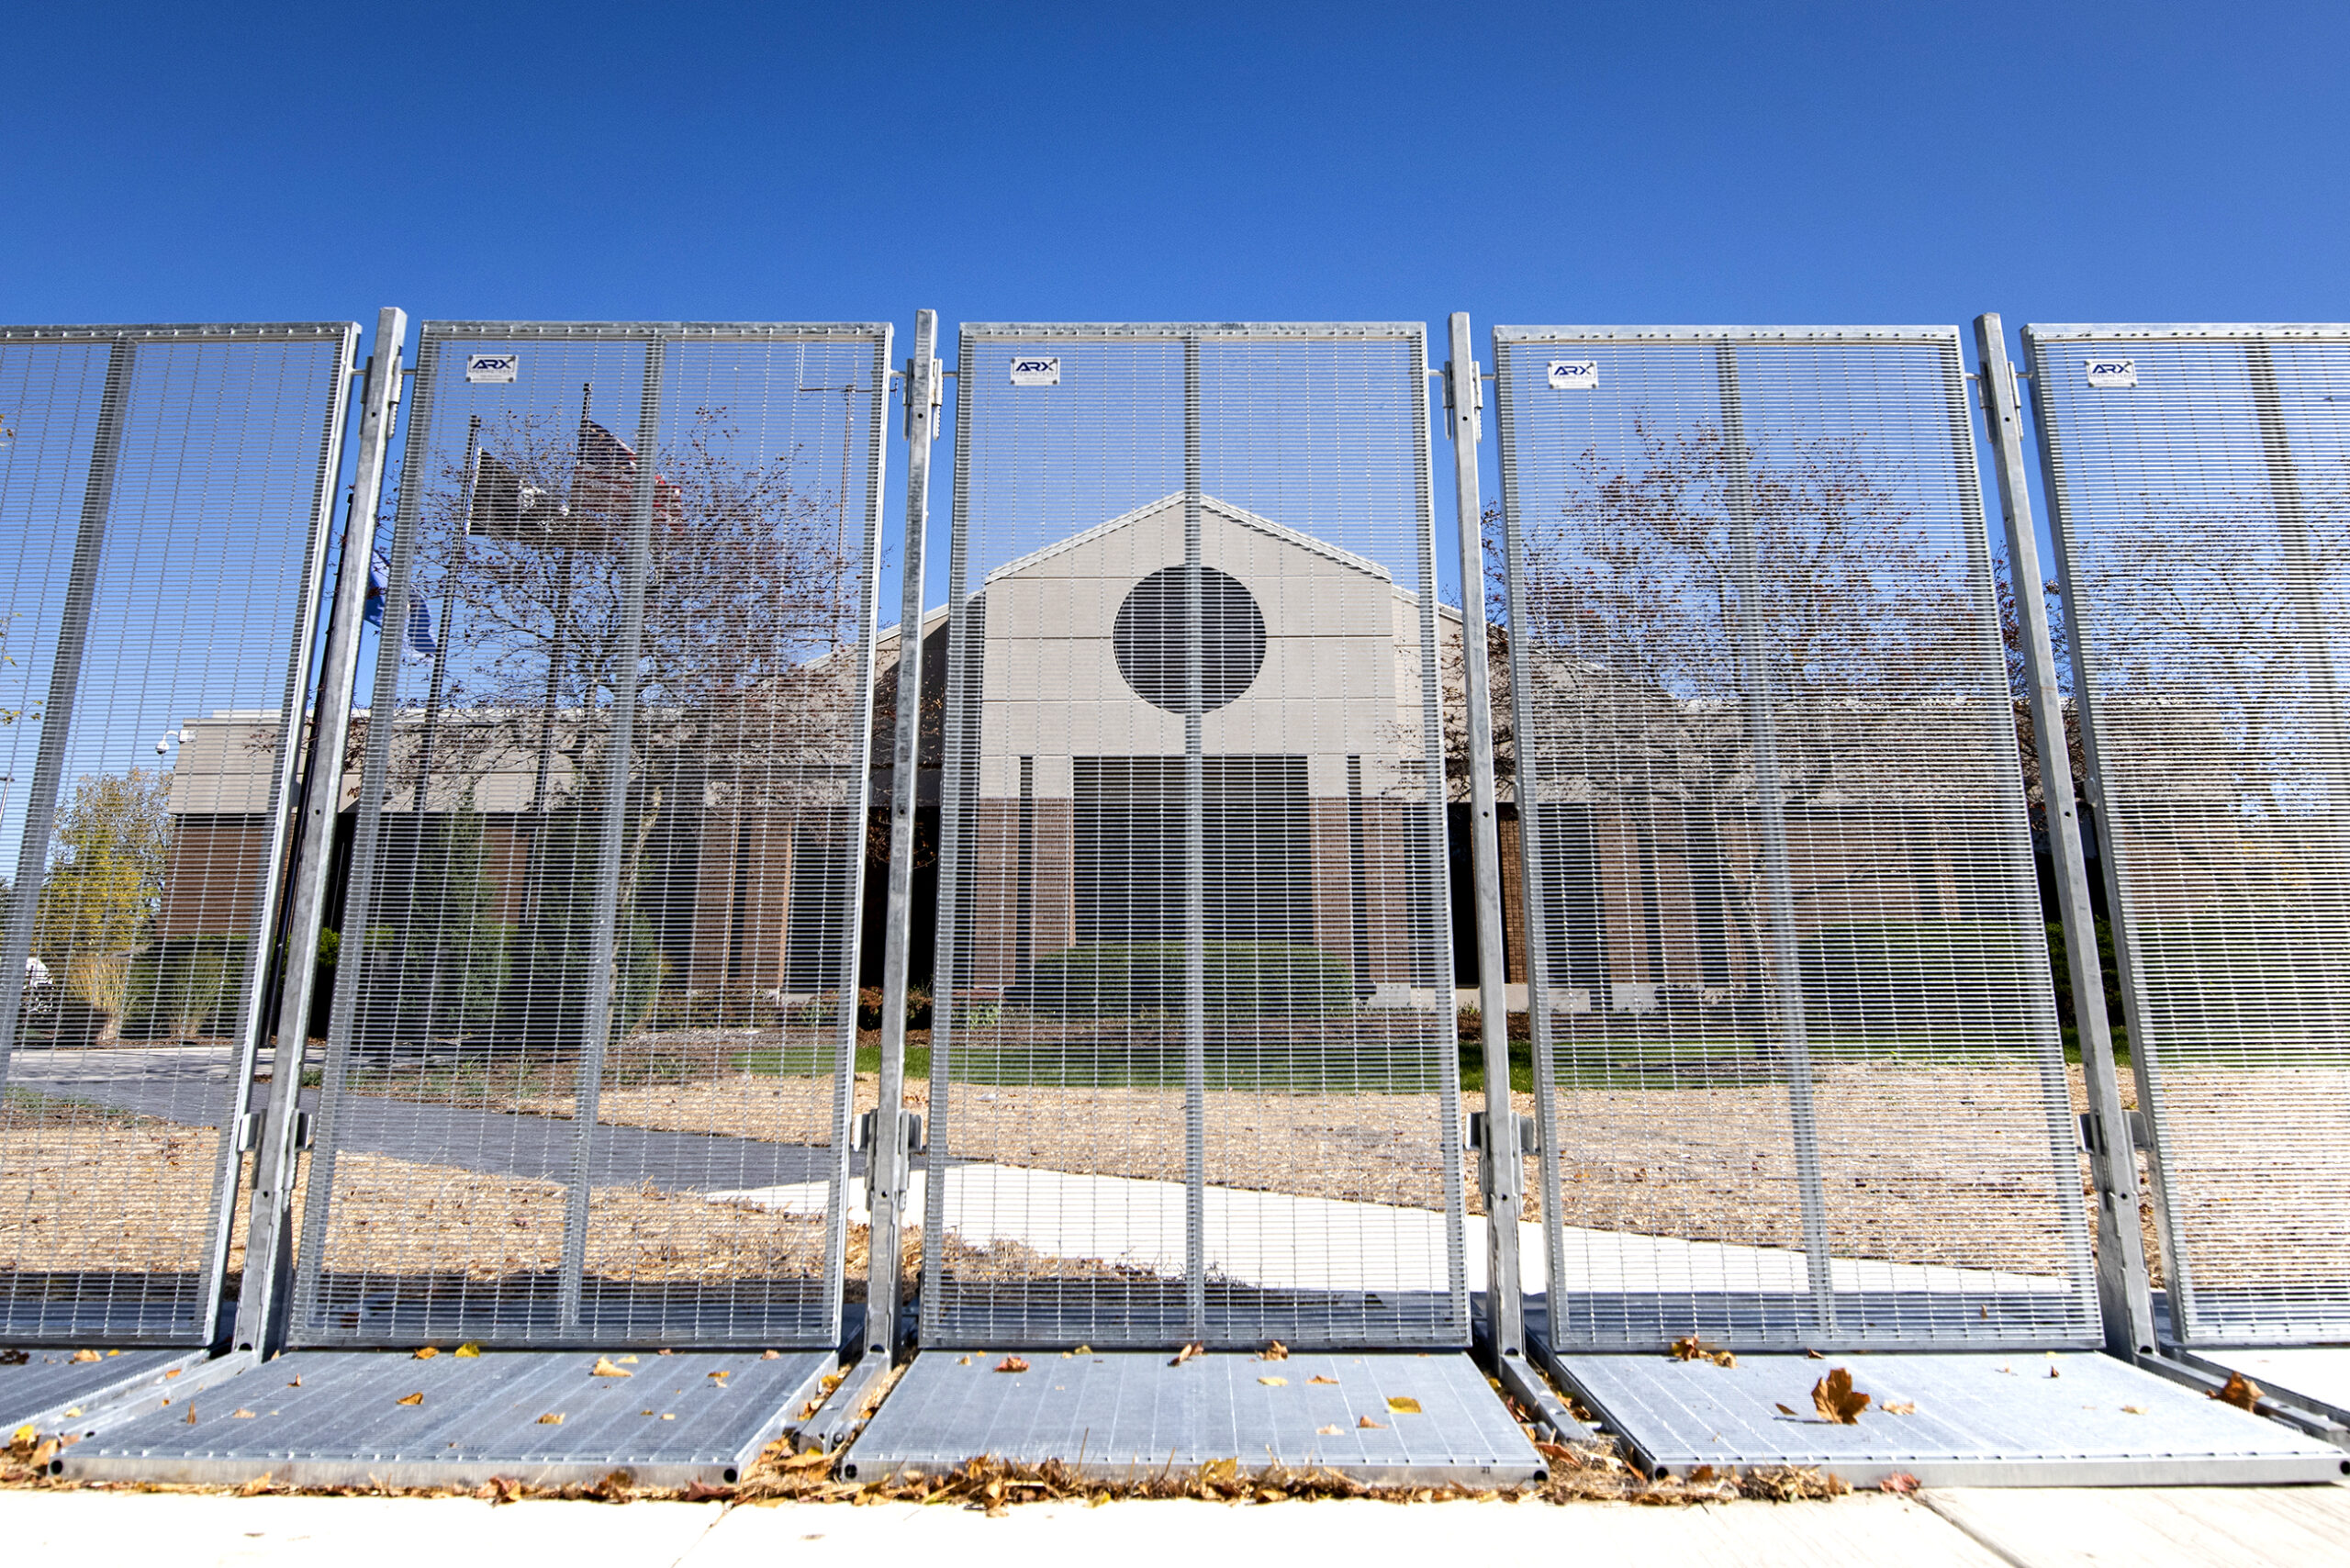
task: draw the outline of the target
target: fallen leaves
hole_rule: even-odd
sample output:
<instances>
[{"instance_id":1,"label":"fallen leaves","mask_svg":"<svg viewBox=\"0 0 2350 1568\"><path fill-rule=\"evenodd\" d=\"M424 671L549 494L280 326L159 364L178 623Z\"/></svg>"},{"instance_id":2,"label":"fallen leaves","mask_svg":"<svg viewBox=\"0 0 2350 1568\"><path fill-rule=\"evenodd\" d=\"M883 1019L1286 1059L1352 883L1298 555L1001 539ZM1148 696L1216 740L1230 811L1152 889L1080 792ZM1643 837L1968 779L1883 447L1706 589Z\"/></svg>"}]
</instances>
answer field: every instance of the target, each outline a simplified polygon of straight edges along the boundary
<instances>
[{"instance_id":1,"label":"fallen leaves","mask_svg":"<svg viewBox=\"0 0 2350 1568\"><path fill-rule=\"evenodd\" d=\"M591 1369L590 1376L606 1377L631 1377L634 1374L608 1357L599 1356Z\"/></svg>"},{"instance_id":2,"label":"fallen leaves","mask_svg":"<svg viewBox=\"0 0 2350 1568\"><path fill-rule=\"evenodd\" d=\"M428 1345L420 1349L413 1352L413 1359L423 1361L436 1358L440 1353L437 1347Z\"/></svg>"},{"instance_id":3,"label":"fallen leaves","mask_svg":"<svg viewBox=\"0 0 2350 1568\"><path fill-rule=\"evenodd\" d=\"M1000 1373L1016 1373L1030 1371L1030 1363L1024 1359L1015 1355L1007 1355L991 1370Z\"/></svg>"},{"instance_id":4,"label":"fallen leaves","mask_svg":"<svg viewBox=\"0 0 2350 1568\"><path fill-rule=\"evenodd\" d=\"M162 1373L162 1381L170 1381L178 1378L185 1369L180 1368L173 1368Z\"/></svg>"},{"instance_id":5,"label":"fallen leaves","mask_svg":"<svg viewBox=\"0 0 2350 1568\"><path fill-rule=\"evenodd\" d=\"M1796 1417L1798 1413L1792 1407L1783 1403L1776 1403L1774 1407L1781 1413L1791 1417Z\"/></svg>"},{"instance_id":6,"label":"fallen leaves","mask_svg":"<svg viewBox=\"0 0 2350 1568\"><path fill-rule=\"evenodd\" d=\"M1390 1413L1404 1414L1423 1414L1422 1406L1416 1397L1405 1395L1389 1395L1384 1403Z\"/></svg>"},{"instance_id":7,"label":"fallen leaves","mask_svg":"<svg viewBox=\"0 0 2350 1568\"><path fill-rule=\"evenodd\" d=\"M397 1399L395 1405L408 1406L420 1406L425 1395L420 1390ZM191 1424L193 1424L193 1409L191 1409Z\"/></svg>"},{"instance_id":8,"label":"fallen leaves","mask_svg":"<svg viewBox=\"0 0 2350 1568\"><path fill-rule=\"evenodd\" d=\"M1917 1414L1917 1406L1914 1401L1886 1401L1880 1403L1879 1407L1883 1413L1895 1416L1904 1416Z\"/></svg>"},{"instance_id":9,"label":"fallen leaves","mask_svg":"<svg viewBox=\"0 0 2350 1568\"><path fill-rule=\"evenodd\" d=\"M1076 1356L1089 1355L1092 1354L1091 1346L1085 1344L1080 1344L1069 1354Z\"/></svg>"},{"instance_id":10,"label":"fallen leaves","mask_svg":"<svg viewBox=\"0 0 2350 1568\"><path fill-rule=\"evenodd\" d=\"M771 1361L778 1358L780 1353L778 1350L768 1349L762 1353L761 1360L766 1361Z\"/></svg>"},{"instance_id":11,"label":"fallen leaves","mask_svg":"<svg viewBox=\"0 0 2350 1568\"><path fill-rule=\"evenodd\" d=\"M2146 1412L2143 1406L2132 1405L2124 1405L2119 1407L2124 1413L2134 1415L2143 1415Z\"/></svg>"},{"instance_id":12,"label":"fallen leaves","mask_svg":"<svg viewBox=\"0 0 2350 1568\"><path fill-rule=\"evenodd\" d=\"M1337 1385L1340 1380L1326 1375L1318 1373L1308 1379L1309 1383L1315 1384Z\"/></svg>"},{"instance_id":13,"label":"fallen leaves","mask_svg":"<svg viewBox=\"0 0 2350 1568\"><path fill-rule=\"evenodd\" d=\"M482 1353L480 1345L476 1342L467 1341L457 1347L453 1352L454 1357L461 1359L478 1359Z\"/></svg>"},{"instance_id":14,"label":"fallen leaves","mask_svg":"<svg viewBox=\"0 0 2350 1568\"><path fill-rule=\"evenodd\" d=\"M1379 1421L1368 1415L1363 1415L1359 1417L1357 1427L1360 1429L1385 1429L1386 1424Z\"/></svg>"},{"instance_id":15,"label":"fallen leaves","mask_svg":"<svg viewBox=\"0 0 2350 1568\"><path fill-rule=\"evenodd\" d=\"M1694 1334L1674 1340L1670 1347L1670 1354L1676 1361L1703 1361L1727 1368L1736 1366L1735 1355L1719 1346L1705 1340Z\"/></svg>"},{"instance_id":16,"label":"fallen leaves","mask_svg":"<svg viewBox=\"0 0 2350 1568\"><path fill-rule=\"evenodd\" d=\"M1908 1495L1917 1491L1920 1484L1914 1475L1905 1472L1893 1472L1883 1478L1879 1484L1879 1491L1897 1495Z\"/></svg>"},{"instance_id":17,"label":"fallen leaves","mask_svg":"<svg viewBox=\"0 0 2350 1568\"><path fill-rule=\"evenodd\" d=\"M17 1366L28 1364L30 1358L29 1352L21 1349L0 1350L0 1366Z\"/></svg>"},{"instance_id":18,"label":"fallen leaves","mask_svg":"<svg viewBox=\"0 0 2350 1568\"><path fill-rule=\"evenodd\" d=\"M1259 1359L1268 1361L1278 1361L1287 1360L1290 1353L1287 1348L1282 1342L1276 1338L1270 1341L1266 1349L1260 1355Z\"/></svg>"},{"instance_id":19,"label":"fallen leaves","mask_svg":"<svg viewBox=\"0 0 2350 1568\"><path fill-rule=\"evenodd\" d=\"M1168 1364L1171 1366L1178 1366L1204 1355L1204 1345L1200 1342L1192 1342L1184 1345Z\"/></svg>"},{"instance_id":20,"label":"fallen leaves","mask_svg":"<svg viewBox=\"0 0 2350 1568\"><path fill-rule=\"evenodd\" d=\"M1320 1427L1316 1428L1316 1435L1341 1435L1343 1429L1337 1425L1333 1424Z\"/></svg>"},{"instance_id":21,"label":"fallen leaves","mask_svg":"<svg viewBox=\"0 0 2350 1568\"><path fill-rule=\"evenodd\" d=\"M1288 1380L1284 1377L1274 1375L1259 1376L1257 1381L1261 1384L1274 1387L1286 1386Z\"/></svg>"},{"instance_id":22,"label":"fallen leaves","mask_svg":"<svg viewBox=\"0 0 2350 1568\"><path fill-rule=\"evenodd\" d=\"M241 1408L231 1412L232 1418L242 1419L252 1419L256 1418L256 1413L249 1408Z\"/></svg>"},{"instance_id":23,"label":"fallen leaves","mask_svg":"<svg viewBox=\"0 0 2350 1568\"><path fill-rule=\"evenodd\" d=\"M549 1412L538 1417L535 1424L555 1426L563 1424L565 1414L559 1412Z\"/></svg>"},{"instance_id":24,"label":"fallen leaves","mask_svg":"<svg viewBox=\"0 0 2350 1568\"><path fill-rule=\"evenodd\" d=\"M2222 1389L2209 1392L2208 1396L2249 1412L2255 1411L2265 1392L2260 1386L2239 1372L2232 1372Z\"/></svg>"},{"instance_id":25,"label":"fallen leaves","mask_svg":"<svg viewBox=\"0 0 2350 1568\"><path fill-rule=\"evenodd\" d=\"M71 1358L72 1362L78 1363L95 1362L103 1359L101 1353L94 1349L82 1349L76 1350Z\"/></svg>"},{"instance_id":26,"label":"fallen leaves","mask_svg":"<svg viewBox=\"0 0 2350 1568\"><path fill-rule=\"evenodd\" d=\"M1812 1397L1815 1407L1823 1417L1835 1424L1856 1425L1860 1416L1871 1404L1871 1396L1854 1388L1850 1370L1835 1366L1813 1386Z\"/></svg>"}]
</instances>

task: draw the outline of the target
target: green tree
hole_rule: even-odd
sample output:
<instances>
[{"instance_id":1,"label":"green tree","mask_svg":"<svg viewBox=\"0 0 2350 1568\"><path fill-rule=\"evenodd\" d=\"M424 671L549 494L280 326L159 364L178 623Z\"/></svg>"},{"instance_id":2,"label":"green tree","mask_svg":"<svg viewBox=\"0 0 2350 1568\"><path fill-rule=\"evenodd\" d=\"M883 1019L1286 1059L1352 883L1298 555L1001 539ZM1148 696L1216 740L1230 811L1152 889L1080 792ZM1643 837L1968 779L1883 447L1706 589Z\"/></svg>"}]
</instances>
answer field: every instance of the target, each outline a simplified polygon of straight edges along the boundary
<instances>
[{"instance_id":1,"label":"green tree","mask_svg":"<svg viewBox=\"0 0 2350 1568\"><path fill-rule=\"evenodd\" d=\"M86 777L79 781L58 823L56 853L36 907L34 950L57 959L85 952L109 952L142 945L150 939L162 901L169 840L168 777L134 767L122 774Z\"/></svg>"},{"instance_id":2,"label":"green tree","mask_svg":"<svg viewBox=\"0 0 2350 1568\"><path fill-rule=\"evenodd\" d=\"M433 817L423 829L397 946L400 977L393 1001L402 1036L443 1038L483 1033L494 1024L508 972L508 933L495 919L498 890L487 870L487 846L484 821L470 794L457 811Z\"/></svg>"}]
</instances>

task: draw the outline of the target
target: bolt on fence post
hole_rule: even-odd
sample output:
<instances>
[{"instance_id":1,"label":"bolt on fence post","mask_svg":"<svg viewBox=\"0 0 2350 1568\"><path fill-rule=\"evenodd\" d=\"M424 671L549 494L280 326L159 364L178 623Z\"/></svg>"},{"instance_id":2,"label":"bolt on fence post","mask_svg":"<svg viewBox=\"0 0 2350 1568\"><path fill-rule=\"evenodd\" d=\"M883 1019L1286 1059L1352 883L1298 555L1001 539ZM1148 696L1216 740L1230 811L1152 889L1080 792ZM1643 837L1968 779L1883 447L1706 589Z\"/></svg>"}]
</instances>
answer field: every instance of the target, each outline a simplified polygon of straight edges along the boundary
<instances>
[{"instance_id":1,"label":"bolt on fence post","mask_svg":"<svg viewBox=\"0 0 2350 1568\"><path fill-rule=\"evenodd\" d=\"M2101 1320L2108 1349L2125 1357L2153 1353L2157 1343L2142 1235L2133 1141L2121 1106L2058 675L2042 585L2042 574L2022 451L2020 397L1998 313L1985 313L1975 319L1978 376L1993 452L2010 576L2025 656L2028 702L2036 745L2087 1097L2101 1146L2089 1151L2098 1194L2096 1266Z\"/></svg>"},{"instance_id":2,"label":"bolt on fence post","mask_svg":"<svg viewBox=\"0 0 2350 1568\"><path fill-rule=\"evenodd\" d=\"M1824 1334L1835 1330L1836 1313L1819 1144L1795 919L1792 875L1774 714L1769 636L1762 611L1761 551L1735 343L1722 342L1716 351L1723 429L1726 504L1733 525L1736 662L1744 686L1762 846L1765 910L1776 974L1778 1042L1785 1057L1807 1259L1807 1273L1817 1325Z\"/></svg>"},{"instance_id":3,"label":"bolt on fence post","mask_svg":"<svg viewBox=\"0 0 2350 1568\"><path fill-rule=\"evenodd\" d=\"M407 316L397 308L381 309L362 390L356 465L311 719L304 786L286 812L298 810L280 995L268 1102L256 1147L253 1185L248 1211L247 1260L234 1323L234 1344L265 1356L275 1352L285 1338L294 1258L290 1209L299 1155L297 1134L316 959L325 910L375 523L400 394ZM297 656L308 658L308 642L304 638Z\"/></svg>"},{"instance_id":4,"label":"bolt on fence post","mask_svg":"<svg viewBox=\"0 0 2350 1568\"><path fill-rule=\"evenodd\" d=\"M1487 1327L1496 1359L1522 1358L1525 1351L1518 1228L1523 1202L1523 1163L1511 1090L1488 638L1483 601L1483 512L1477 452L1481 435L1482 372L1472 355L1471 319L1466 312L1450 315L1447 376L1455 476L1462 612L1462 650L1482 1040L1485 1091L1485 1132L1479 1164L1488 1226Z\"/></svg>"},{"instance_id":5,"label":"bolt on fence post","mask_svg":"<svg viewBox=\"0 0 2350 1568\"><path fill-rule=\"evenodd\" d=\"M867 1351L893 1363L900 1352L899 1316L903 1289L900 1260L902 1207L912 1153L900 1105L903 1096L914 851L919 795L925 534L931 454L940 405L935 310L917 311L912 357L908 363L902 391L909 449L892 752L890 861L883 973L880 1059L875 1131L867 1151L869 1239L865 1333Z\"/></svg>"}]
</instances>

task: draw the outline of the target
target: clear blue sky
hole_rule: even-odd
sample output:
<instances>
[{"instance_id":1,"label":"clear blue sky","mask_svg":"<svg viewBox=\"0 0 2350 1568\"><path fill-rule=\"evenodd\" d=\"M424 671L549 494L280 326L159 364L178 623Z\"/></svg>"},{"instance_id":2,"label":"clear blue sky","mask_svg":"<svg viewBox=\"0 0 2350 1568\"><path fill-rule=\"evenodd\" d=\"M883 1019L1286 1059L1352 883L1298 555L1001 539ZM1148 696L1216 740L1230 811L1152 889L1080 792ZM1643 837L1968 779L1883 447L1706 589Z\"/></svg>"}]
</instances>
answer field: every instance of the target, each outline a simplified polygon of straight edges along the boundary
<instances>
[{"instance_id":1,"label":"clear blue sky","mask_svg":"<svg viewBox=\"0 0 2350 1568\"><path fill-rule=\"evenodd\" d=\"M2350 316L2344 260L2350 6L2316 4L1868 4L1035 6L29 6L9 23L10 86L0 101L0 317L20 321L352 318L397 303L417 317L911 319L922 305L957 319L1402 319L1647 323L1962 322L1988 308L2009 320L2340 319Z\"/></svg>"}]
</instances>

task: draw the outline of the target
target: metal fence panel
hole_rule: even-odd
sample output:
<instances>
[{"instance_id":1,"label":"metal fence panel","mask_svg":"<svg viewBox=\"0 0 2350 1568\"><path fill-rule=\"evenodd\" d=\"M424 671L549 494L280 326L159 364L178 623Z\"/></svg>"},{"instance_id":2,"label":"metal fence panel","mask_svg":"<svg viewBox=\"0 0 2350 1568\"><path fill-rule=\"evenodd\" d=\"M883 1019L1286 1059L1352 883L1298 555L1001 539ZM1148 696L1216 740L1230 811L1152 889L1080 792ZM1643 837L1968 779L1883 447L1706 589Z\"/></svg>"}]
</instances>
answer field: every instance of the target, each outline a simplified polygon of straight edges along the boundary
<instances>
[{"instance_id":1,"label":"metal fence panel","mask_svg":"<svg viewBox=\"0 0 2350 1568\"><path fill-rule=\"evenodd\" d=\"M924 1337L934 1344L1462 1344L1468 1338L1457 1069L1444 874L1444 773L1423 327L1355 326L966 326L961 342L945 722L946 755L923 1309Z\"/></svg>"},{"instance_id":2,"label":"metal fence panel","mask_svg":"<svg viewBox=\"0 0 2350 1568\"><path fill-rule=\"evenodd\" d=\"M333 324L0 329L0 836L17 844L0 970L0 1340L202 1344L211 1337L232 1251L239 1117L263 1031L263 962L275 924L285 824L356 326Z\"/></svg>"},{"instance_id":3,"label":"metal fence panel","mask_svg":"<svg viewBox=\"0 0 2350 1568\"><path fill-rule=\"evenodd\" d=\"M313 1154L304 1193L291 1338L305 1343L401 1343L454 1336L492 1343L833 1344L843 1304L856 974L889 337L887 326L427 324L422 331L369 713L359 730L355 838Z\"/></svg>"},{"instance_id":4,"label":"metal fence panel","mask_svg":"<svg viewBox=\"0 0 2350 1568\"><path fill-rule=\"evenodd\" d=\"M2146 1112L2172 1333L2188 1344L2289 1343L2350 1337L2350 722L2343 709L2350 636L2350 327L2033 327L2024 333L2071 632L2073 666L2140 1106Z\"/></svg>"},{"instance_id":5,"label":"metal fence panel","mask_svg":"<svg viewBox=\"0 0 2350 1568\"><path fill-rule=\"evenodd\" d=\"M2065 1065L2055 1021L1964 374L1955 331L1500 329L1495 333L1521 832L1551 1335L1561 1348L1654 1348L1690 1334L1742 1345L2093 1343L2097 1314Z\"/></svg>"}]
</instances>

